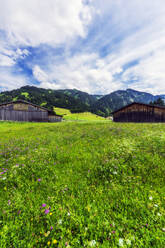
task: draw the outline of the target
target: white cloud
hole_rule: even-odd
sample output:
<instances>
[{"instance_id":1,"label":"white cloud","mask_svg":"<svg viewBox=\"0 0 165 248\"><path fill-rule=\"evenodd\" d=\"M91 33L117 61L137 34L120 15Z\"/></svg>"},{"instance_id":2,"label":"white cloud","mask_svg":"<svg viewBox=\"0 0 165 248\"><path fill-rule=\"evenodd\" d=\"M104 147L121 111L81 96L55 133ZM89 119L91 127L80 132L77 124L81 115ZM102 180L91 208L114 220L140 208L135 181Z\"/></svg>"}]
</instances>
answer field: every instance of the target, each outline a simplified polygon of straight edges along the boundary
<instances>
[{"instance_id":1,"label":"white cloud","mask_svg":"<svg viewBox=\"0 0 165 248\"><path fill-rule=\"evenodd\" d=\"M15 62L13 61L14 60L9 57L5 55L1 54L0 55L0 66L11 66L15 64Z\"/></svg>"},{"instance_id":2,"label":"white cloud","mask_svg":"<svg viewBox=\"0 0 165 248\"><path fill-rule=\"evenodd\" d=\"M85 37L86 31L86 26L90 23L92 16L92 10L89 5L85 5L82 0L30 0L26 1L22 0L0 0L0 29L5 30L8 34L9 42L19 45L27 45L36 46L42 43L45 43L53 45L59 44L65 42L74 37L77 36Z\"/></svg>"},{"instance_id":3,"label":"white cloud","mask_svg":"<svg viewBox=\"0 0 165 248\"><path fill-rule=\"evenodd\" d=\"M68 88L72 89L74 88L91 93L95 93L97 92L104 93L108 93L111 86L111 90L116 90L120 86L122 88L123 84L114 82L113 76L121 72L121 68L112 66L109 68L104 66L104 61L100 59L97 54L93 53L94 54L78 54L71 58L66 59L65 63L56 66L52 65L49 66L48 71L41 70L40 66L35 66L33 70L33 74L36 79L40 82L40 86L46 88L58 89L63 88Z\"/></svg>"},{"instance_id":4,"label":"white cloud","mask_svg":"<svg viewBox=\"0 0 165 248\"><path fill-rule=\"evenodd\" d=\"M12 70L9 68L8 67L5 71L2 67L0 70L0 90L2 91L11 90L22 87L23 86L27 85L27 80L24 76L13 74Z\"/></svg>"}]
</instances>

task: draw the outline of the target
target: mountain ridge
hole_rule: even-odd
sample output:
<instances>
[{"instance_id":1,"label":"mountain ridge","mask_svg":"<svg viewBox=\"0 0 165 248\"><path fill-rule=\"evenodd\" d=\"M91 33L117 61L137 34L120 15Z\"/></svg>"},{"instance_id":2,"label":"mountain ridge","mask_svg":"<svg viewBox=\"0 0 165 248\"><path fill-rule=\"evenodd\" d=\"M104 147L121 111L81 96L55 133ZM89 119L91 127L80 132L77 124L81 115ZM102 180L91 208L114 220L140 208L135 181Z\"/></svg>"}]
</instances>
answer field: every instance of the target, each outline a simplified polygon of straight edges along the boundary
<instances>
[{"instance_id":1,"label":"mountain ridge","mask_svg":"<svg viewBox=\"0 0 165 248\"><path fill-rule=\"evenodd\" d=\"M0 92L0 103L2 103L19 99L26 100L52 110L55 105L55 107L66 108L70 110L74 113L78 112L82 112L89 111L98 115L104 116L105 117L109 116L111 112L133 102L149 103L156 100L160 98L165 101L165 94L157 95L153 95L150 93L138 91L129 88L126 90L118 90L106 95L94 95L75 89L62 89L58 90L46 89L27 85L15 90Z\"/></svg>"}]
</instances>

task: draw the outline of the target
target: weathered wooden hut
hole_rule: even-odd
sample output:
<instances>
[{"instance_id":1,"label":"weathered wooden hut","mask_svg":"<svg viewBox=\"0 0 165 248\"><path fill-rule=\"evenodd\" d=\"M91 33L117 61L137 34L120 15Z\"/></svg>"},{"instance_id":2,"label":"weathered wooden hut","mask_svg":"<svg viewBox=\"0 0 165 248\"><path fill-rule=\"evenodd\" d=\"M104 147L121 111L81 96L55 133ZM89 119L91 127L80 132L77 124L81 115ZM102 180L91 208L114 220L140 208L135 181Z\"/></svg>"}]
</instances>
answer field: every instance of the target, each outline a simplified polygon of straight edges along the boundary
<instances>
[{"instance_id":1,"label":"weathered wooden hut","mask_svg":"<svg viewBox=\"0 0 165 248\"><path fill-rule=\"evenodd\" d=\"M165 122L165 107L152 105L147 104L139 103L134 102L113 112L112 114L113 116L113 120L116 122Z\"/></svg>"},{"instance_id":2,"label":"weathered wooden hut","mask_svg":"<svg viewBox=\"0 0 165 248\"><path fill-rule=\"evenodd\" d=\"M18 121L37 122L52 122L61 121L63 116L57 115L51 111L45 108L31 103L26 101L21 100L17 100L17 101L0 104L0 120L6 121L4 120L13 121Z\"/></svg>"}]
</instances>

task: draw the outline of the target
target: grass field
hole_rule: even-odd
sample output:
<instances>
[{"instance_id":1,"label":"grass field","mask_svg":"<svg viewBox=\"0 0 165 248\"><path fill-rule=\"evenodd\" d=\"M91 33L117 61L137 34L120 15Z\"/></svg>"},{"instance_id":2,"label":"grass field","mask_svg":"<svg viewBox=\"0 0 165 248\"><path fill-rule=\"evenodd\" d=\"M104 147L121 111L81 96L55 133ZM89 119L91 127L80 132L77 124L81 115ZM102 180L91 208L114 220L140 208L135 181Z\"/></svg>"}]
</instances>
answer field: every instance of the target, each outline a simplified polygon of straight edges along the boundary
<instances>
[{"instance_id":1,"label":"grass field","mask_svg":"<svg viewBox=\"0 0 165 248\"><path fill-rule=\"evenodd\" d=\"M100 116L94 114L90 112L76 113L71 113L70 110L62 108L54 108L54 109L56 113L56 114L63 115L64 122L65 121L99 121L106 120L106 119Z\"/></svg>"},{"instance_id":2,"label":"grass field","mask_svg":"<svg viewBox=\"0 0 165 248\"><path fill-rule=\"evenodd\" d=\"M140 248L165 247L165 124L118 124L110 122L92 122L67 122L54 124L46 123L0 123L0 247L4 248L45 247L57 247L61 248L68 247L97 247L101 248L118 247L136 247Z\"/></svg>"}]
</instances>

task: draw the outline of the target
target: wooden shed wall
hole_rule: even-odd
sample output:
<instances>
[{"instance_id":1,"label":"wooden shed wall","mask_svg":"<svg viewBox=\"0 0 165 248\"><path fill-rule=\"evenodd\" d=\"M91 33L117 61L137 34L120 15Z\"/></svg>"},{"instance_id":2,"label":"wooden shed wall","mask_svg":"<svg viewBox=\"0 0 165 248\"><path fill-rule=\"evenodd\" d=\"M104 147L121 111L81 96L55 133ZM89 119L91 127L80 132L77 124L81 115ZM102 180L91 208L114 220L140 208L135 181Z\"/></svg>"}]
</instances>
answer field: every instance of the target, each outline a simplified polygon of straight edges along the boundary
<instances>
[{"instance_id":1,"label":"wooden shed wall","mask_svg":"<svg viewBox=\"0 0 165 248\"><path fill-rule=\"evenodd\" d=\"M115 122L165 122L165 109L156 107L157 106L151 106L139 104L134 104L122 109L115 113L114 114L113 118Z\"/></svg>"},{"instance_id":2,"label":"wooden shed wall","mask_svg":"<svg viewBox=\"0 0 165 248\"><path fill-rule=\"evenodd\" d=\"M48 116L49 122L61 122L62 121L62 117L60 116L52 115L50 115Z\"/></svg>"},{"instance_id":3,"label":"wooden shed wall","mask_svg":"<svg viewBox=\"0 0 165 248\"><path fill-rule=\"evenodd\" d=\"M4 120L19 121L26 121L33 122L31 121L40 122L44 122L48 121L48 111L45 110L38 107L33 106L29 104L17 103L10 103L12 104L2 105L0 107L0 120Z\"/></svg>"}]
</instances>

